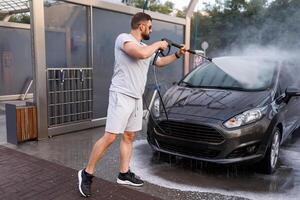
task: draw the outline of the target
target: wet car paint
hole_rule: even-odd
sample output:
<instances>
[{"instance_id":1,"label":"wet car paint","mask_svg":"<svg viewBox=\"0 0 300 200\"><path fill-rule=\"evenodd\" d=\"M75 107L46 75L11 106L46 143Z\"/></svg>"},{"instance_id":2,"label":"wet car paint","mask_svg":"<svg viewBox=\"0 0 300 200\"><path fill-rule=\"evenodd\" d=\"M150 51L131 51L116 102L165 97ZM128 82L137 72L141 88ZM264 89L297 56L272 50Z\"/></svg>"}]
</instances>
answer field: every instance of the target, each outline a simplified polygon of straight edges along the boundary
<instances>
[{"instance_id":1,"label":"wet car paint","mask_svg":"<svg viewBox=\"0 0 300 200\"><path fill-rule=\"evenodd\" d=\"M279 128L281 135L281 143L297 128L300 117L294 110L300 111L299 107L299 97L293 97L288 101L277 101L276 93L282 72L276 64L272 83L270 87L263 90L242 91L238 90L211 88L197 88L187 85L183 86L179 84L170 88L166 93L161 101L166 109L162 109L160 117L153 117L149 120L148 127L148 142L154 150L195 159L219 163L231 163L245 161L258 161L263 159L272 140L274 129ZM198 142L196 136L192 139L192 135L202 134L202 130L196 130L193 132L186 129L184 134L189 133L190 140L176 135L188 122L190 126L199 125L204 125L215 130L224 137L225 141L221 144L212 144L209 142ZM224 123L232 117L251 109L263 107L267 109L262 118L256 122L235 128L225 128ZM207 158L207 156L198 155L197 148L201 151L206 149L219 151L214 158ZM243 148L247 148L247 144L251 148L255 148L255 152L247 156L243 156L231 157L240 150L245 151ZM178 128L160 128L161 123L165 124L169 121L175 123Z\"/></svg>"}]
</instances>

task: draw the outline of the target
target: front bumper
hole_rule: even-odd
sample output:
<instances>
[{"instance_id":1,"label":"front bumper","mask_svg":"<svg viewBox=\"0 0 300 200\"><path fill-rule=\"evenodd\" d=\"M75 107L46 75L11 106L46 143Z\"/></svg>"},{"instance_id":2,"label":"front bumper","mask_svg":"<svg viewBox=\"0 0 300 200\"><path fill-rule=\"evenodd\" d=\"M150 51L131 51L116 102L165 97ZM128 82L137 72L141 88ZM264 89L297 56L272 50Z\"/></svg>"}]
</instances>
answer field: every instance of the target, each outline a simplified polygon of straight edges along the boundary
<instances>
[{"instance_id":1,"label":"front bumper","mask_svg":"<svg viewBox=\"0 0 300 200\"><path fill-rule=\"evenodd\" d=\"M271 133L269 129L270 122L267 118L263 118L259 121L255 123L235 129L227 129L222 124L223 122L218 120L199 117L195 118L183 117L174 117L174 116L168 119L175 123L178 125L181 123L198 124L213 128L218 133L222 136L223 140L212 141L210 140L201 141L198 137L192 138L190 133L189 137L178 137L178 134L171 134L177 130L172 129L168 134L161 129L159 124L166 119L154 120L150 119L148 125L148 142L154 150L170 154L194 159L223 164L250 161L256 161L262 159L266 151ZM201 134L201 132L196 132L191 135ZM178 126L179 130L182 127Z\"/></svg>"}]
</instances>

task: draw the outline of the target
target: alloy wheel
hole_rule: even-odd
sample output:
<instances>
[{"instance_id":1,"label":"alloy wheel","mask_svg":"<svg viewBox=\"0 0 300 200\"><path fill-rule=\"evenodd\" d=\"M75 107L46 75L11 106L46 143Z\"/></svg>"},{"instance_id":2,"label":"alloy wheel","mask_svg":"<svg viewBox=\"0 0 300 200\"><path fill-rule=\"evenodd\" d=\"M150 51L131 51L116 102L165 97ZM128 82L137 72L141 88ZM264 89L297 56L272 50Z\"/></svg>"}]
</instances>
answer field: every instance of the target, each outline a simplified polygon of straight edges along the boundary
<instances>
[{"instance_id":1,"label":"alloy wheel","mask_svg":"<svg viewBox=\"0 0 300 200\"><path fill-rule=\"evenodd\" d=\"M276 131L274 134L271 146L271 154L270 159L271 163L270 163L272 168L275 168L278 160L279 153L280 139L280 135L279 131Z\"/></svg>"}]
</instances>

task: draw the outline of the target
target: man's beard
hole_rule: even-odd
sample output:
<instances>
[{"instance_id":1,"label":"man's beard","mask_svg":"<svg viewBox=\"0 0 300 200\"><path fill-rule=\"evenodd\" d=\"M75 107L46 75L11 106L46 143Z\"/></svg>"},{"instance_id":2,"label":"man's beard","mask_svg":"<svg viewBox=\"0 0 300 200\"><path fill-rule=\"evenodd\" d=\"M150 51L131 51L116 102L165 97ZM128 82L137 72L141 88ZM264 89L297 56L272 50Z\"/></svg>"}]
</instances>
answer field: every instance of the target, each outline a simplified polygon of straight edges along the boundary
<instances>
[{"instance_id":1,"label":"man's beard","mask_svg":"<svg viewBox=\"0 0 300 200\"><path fill-rule=\"evenodd\" d=\"M149 40L150 38L150 34L142 33L142 36L143 40Z\"/></svg>"}]
</instances>

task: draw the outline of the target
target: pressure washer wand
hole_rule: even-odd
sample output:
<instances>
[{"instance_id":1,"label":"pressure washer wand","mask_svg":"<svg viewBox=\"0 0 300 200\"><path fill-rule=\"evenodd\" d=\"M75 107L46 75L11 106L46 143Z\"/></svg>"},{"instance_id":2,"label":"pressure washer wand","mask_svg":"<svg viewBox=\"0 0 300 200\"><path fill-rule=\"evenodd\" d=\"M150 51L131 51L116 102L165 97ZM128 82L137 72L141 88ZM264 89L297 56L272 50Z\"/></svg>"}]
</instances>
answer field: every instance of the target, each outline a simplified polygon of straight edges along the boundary
<instances>
[{"instance_id":1,"label":"pressure washer wand","mask_svg":"<svg viewBox=\"0 0 300 200\"><path fill-rule=\"evenodd\" d=\"M192 54L200 56L205 59L211 62L212 62L212 58L207 57L203 55L199 52L198 52L195 50L187 49L189 50L185 50L188 52ZM166 38L161 39L165 41L171 46L173 46L177 48L181 49L183 46L172 41Z\"/></svg>"},{"instance_id":2,"label":"pressure washer wand","mask_svg":"<svg viewBox=\"0 0 300 200\"><path fill-rule=\"evenodd\" d=\"M191 49L187 50L189 53L200 56L205 59L211 62L212 62L212 58L207 57L203 55L199 52L196 51L198 50L189 50Z\"/></svg>"}]
</instances>

